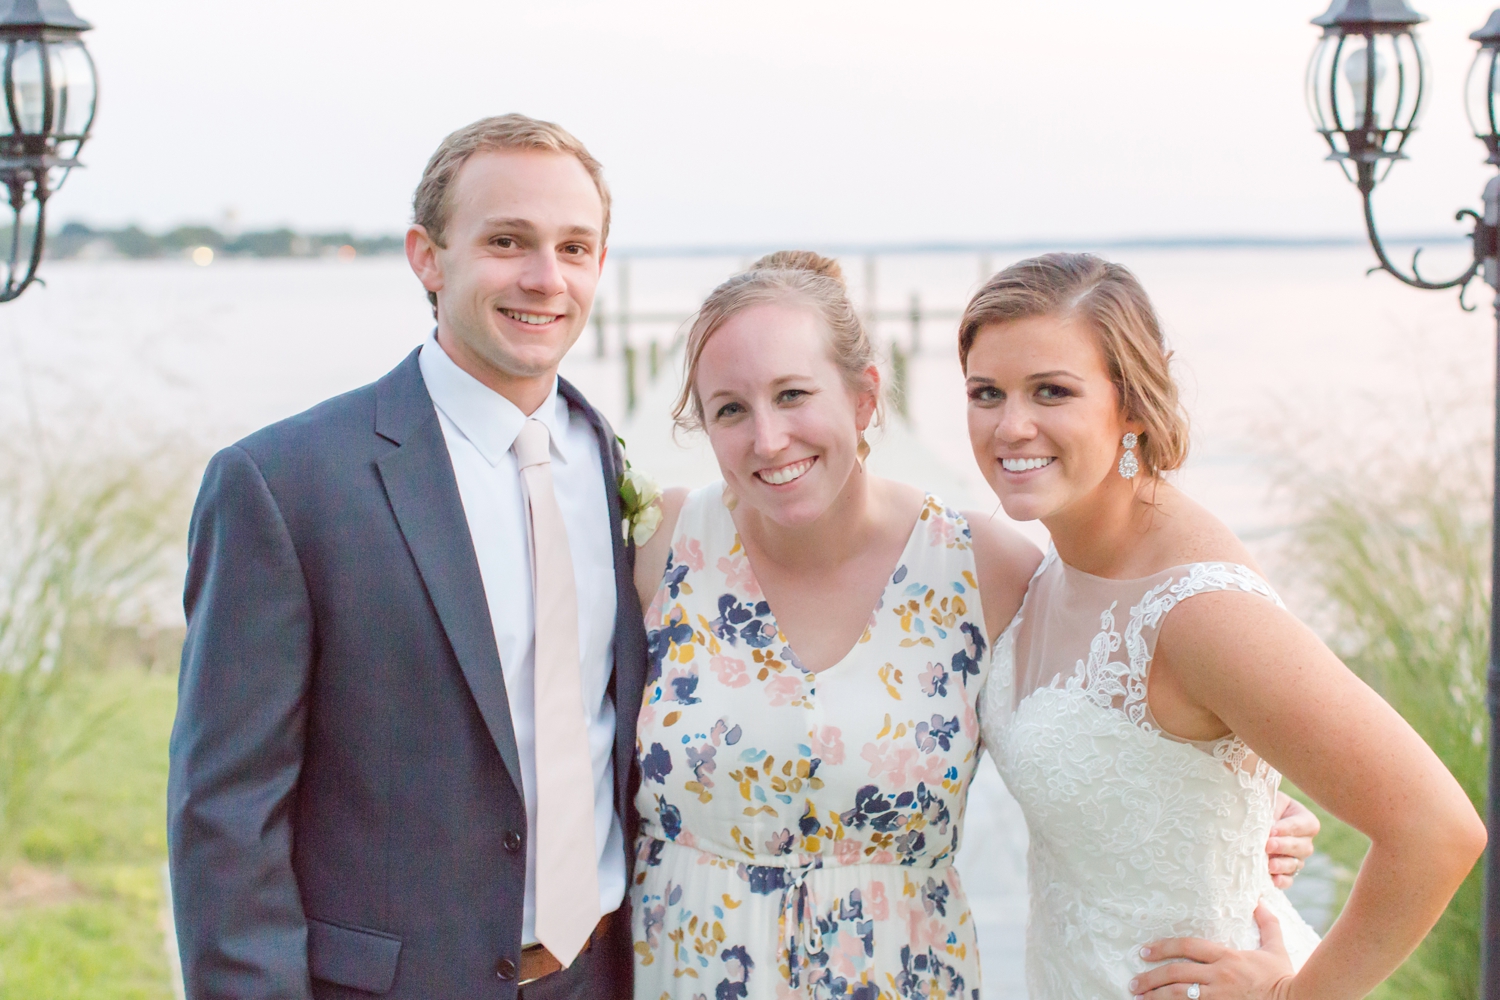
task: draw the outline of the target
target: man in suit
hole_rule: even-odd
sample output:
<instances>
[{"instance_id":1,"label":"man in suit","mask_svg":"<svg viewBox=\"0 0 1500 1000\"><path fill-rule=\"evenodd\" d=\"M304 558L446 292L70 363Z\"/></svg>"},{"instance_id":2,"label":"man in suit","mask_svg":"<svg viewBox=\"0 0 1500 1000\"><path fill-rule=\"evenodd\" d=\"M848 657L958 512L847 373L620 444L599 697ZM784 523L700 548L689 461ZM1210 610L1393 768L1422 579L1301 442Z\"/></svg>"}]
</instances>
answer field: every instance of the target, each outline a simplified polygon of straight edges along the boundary
<instances>
[{"instance_id":1,"label":"man in suit","mask_svg":"<svg viewBox=\"0 0 1500 1000\"><path fill-rule=\"evenodd\" d=\"M341 998L552 998L629 996L630 939L625 909L635 721L645 670L645 640L617 488L624 464L609 426L556 369L585 326L605 256L610 202L599 165L576 139L553 124L507 114L450 134L432 158L417 189L406 254L435 308L436 332L384 378L258 432L217 454L208 466L192 519L185 601L188 622L169 778L169 848L178 934L189 1000Z\"/></svg>"}]
</instances>

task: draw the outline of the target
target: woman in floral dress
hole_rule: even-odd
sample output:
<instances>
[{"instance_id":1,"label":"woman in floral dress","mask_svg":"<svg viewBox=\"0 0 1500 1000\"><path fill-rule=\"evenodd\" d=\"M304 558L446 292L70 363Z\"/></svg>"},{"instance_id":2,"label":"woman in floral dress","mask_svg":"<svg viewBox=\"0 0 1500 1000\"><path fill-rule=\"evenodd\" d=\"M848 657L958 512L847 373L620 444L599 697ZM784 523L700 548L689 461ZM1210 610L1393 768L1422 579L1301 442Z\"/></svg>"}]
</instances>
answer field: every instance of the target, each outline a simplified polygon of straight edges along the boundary
<instances>
[{"instance_id":1,"label":"woman in floral dress","mask_svg":"<svg viewBox=\"0 0 1500 1000\"><path fill-rule=\"evenodd\" d=\"M662 528L637 554L637 575L647 612L652 664L638 729L641 828L632 895L638 998L914 997L977 998L979 983L974 924L954 863L967 788L979 758L976 701L989 659L990 631L1013 615L1038 556L1029 544L997 525L974 526L935 497L863 471L863 432L878 411L879 370L834 263L808 254L777 254L720 287L701 311L688 342L689 376L679 417L708 431L726 480L691 493L667 492Z\"/></svg>"},{"instance_id":2,"label":"woman in floral dress","mask_svg":"<svg viewBox=\"0 0 1500 1000\"><path fill-rule=\"evenodd\" d=\"M640 717L642 785L637 800L644 818L636 910L642 933L637 979L664 983L685 976L708 995L773 996L771 984L827 996L978 996L973 923L953 863L966 790L978 756L975 702L988 661L982 613L974 594L970 532L962 517L929 496L867 628L850 654L818 674L805 669L781 632L752 572L717 483L689 496L677 521L673 548L682 553L653 607L653 692Z\"/></svg>"}]
</instances>

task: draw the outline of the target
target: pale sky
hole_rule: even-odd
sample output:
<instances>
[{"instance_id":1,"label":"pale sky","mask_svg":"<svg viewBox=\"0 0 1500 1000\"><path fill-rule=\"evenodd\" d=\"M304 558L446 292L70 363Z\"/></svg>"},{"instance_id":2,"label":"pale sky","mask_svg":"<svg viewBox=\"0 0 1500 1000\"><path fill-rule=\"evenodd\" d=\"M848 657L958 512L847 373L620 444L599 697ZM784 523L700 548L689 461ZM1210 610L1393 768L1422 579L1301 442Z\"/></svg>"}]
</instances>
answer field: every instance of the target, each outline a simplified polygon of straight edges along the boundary
<instances>
[{"instance_id":1,"label":"pale sky","mask_svg":"<svg viewBox=\"0 0 1500 1000\"><path fill-rule=\"evenodd\" d=\"M823 241L996 240L1201 235L1358 235L1362 230L1356 192L1325 155L1303 103L1303 75L1319 32L1308 23L1327 3L1285 0L1230 4L1211 0L926 0L759 0L754 4L698 0L430 0L396 3L386 0L74 0L75 10L97 27L85 36L100 70L102 106L84 162L52 204L53 219L163 227L184 222L219 223L233 209L241 225L396 232L409 221L410 195L427 157L445 134L481 116L515 110L561 122L602 159L616 198L614 246ZM1490 170L1463 117L1463 82L1489 5L1465 0L1416 0L1432 75L1421 127L1376 199L1382 224L1392 233L1458 233L1452 212L1476 201Z\"/></svg>"}]
</instances>

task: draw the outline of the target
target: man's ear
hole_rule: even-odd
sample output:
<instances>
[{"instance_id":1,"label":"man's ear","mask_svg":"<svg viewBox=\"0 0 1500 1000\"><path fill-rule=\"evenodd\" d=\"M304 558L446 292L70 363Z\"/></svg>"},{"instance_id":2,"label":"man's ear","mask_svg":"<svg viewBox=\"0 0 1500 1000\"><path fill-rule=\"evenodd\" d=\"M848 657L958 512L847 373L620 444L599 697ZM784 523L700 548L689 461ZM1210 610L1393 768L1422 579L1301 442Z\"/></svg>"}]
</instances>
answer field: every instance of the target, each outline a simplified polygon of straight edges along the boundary
<instances>
[{"instance_id":1,"label":"man's ear","mask_svg":"<svg viewBox=\"0 0 1500 1000\"><path fill-rule=\"evenodd\" d=\"M415 224L409 227L405 235L405 251L410 266L426 290L434 293L440 291L444 286L441 264L437 254L438 247L423 226Z\"/></svg>"}]
</instances>

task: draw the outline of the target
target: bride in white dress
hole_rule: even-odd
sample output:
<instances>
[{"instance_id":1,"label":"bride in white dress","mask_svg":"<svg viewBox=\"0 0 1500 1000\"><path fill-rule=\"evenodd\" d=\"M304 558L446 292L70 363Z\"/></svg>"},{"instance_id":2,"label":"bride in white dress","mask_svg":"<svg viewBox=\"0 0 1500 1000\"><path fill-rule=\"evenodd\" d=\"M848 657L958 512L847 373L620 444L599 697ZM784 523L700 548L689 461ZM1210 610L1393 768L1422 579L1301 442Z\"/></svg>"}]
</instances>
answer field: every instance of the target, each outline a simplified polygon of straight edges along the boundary
<instances>
[{"instance_id":1,"label":"bride in white dress","mask_svg":"<svg viewBox=\"0 0 1500 1000\"><path fill-rule=\"evenodd\" d=\"M1236 537L1212 515L1160 478L1186 457L1187 435L1159 326L1145 293L1128 270L1087 255L1053 254L1016 264L992 278L970 304L959 333L975 456L1011 518L1043 521L1053 540L1019 613L999 641L981 707L983 740L1029 822L1031 908L1026 969L1031 1000L1306 998L1361 998L1398 966L1427 933L1485 846L1485 830L1458 784L1410 727L1285 609ZM1345 909L1322 943L1271 882L1265 848L1281 773L1373 841Z\"/></svg>"}]
</instances>

